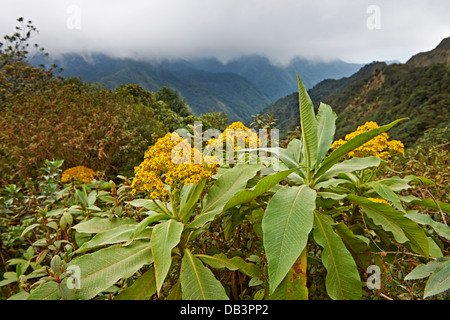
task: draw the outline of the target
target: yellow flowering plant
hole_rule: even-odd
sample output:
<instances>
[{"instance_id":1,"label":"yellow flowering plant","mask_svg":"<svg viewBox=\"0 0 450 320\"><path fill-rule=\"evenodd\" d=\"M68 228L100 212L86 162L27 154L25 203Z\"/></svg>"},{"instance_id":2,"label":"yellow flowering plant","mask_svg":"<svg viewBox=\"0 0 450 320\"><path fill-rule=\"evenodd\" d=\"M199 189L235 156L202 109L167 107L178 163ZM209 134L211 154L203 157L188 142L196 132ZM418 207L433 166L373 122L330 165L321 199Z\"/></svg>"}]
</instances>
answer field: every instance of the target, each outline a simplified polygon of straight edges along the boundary
<instances>
[{"instance_id":1,"label":"yellow flowering plant","mask_svg":"<svg viewBox=\"0 0 450 320\"><path fill-rule=\"evenodd\" d=\"M133 196L140 192L144 193L159 206L162 206L154 200L159 199L162 203L166 204L170 201L172 213L175 217L179 216L178 208L179 206L179 195L183 187L191 185L196 186L200 184L202 188L205 184L201 182L210 181L213 174L217 173L217 164L214 162L205 162L203 155L200 151L192 147L189 142L181 137L176 133L168 133L161 138L145 153L143 162L139 166L135 167L135 176L131 185ZM170 211L164 208L164 212L168 213Z\"/></svg>"},{"instance_id":2,"label":"yellow flowering plant","mask_svg":"<svg viewBox=\"0 0 450 320\"><path fill-rule=\"evenodd\" d=\"M389 254L410 254L425 261L442 253L434 241L439 236L449 234L442 225L430 234L420 225L424 222L436 226L429 216L409 212L403 205L409 203L432 207L438 205L446 212L450 212L448 204L400 195L416 178L412 176L376 180L373 176L368 177L369 170L386 162L375 155L358 156L350 153L390 129L400 120L362 132L329 153L334 138L336 116L329 105L320 104L317 116L304 86L299 77L299 95L301 138L292 140L287 147L276 151L280 161L279 170L266 175L262 174L265 164L261 159L255 164L248 162L218 168L214 157L206 156L177 134L168 133L146 152L142 163L136 167L133 183L111 188L111 193L106 192L108 186L92 183L74 194L87 210L60 207L43 215L47 231L48 216L61 216L72 210L80 211L66 232L75 232L76 245L65 258L66 266L54 258L51 263L51 275L19 297L29 299L77 299L84 300L109 297L113 299L187 299L191 300L262 299L307 299L314 296L316 288L322 298L325 291L330 299L359 299L380 294L366 289L368 266L375 264L383 270L383 257ZM78 273L81 286L69 290L64 284L76 282L60 278L70 268ZM309 277L320 277L323 287L307 286ZM88 214L96 209L95 199L99 199L97 212L93 217ZM222 135L215 140L222 146L225 139ZM314 259L315 268L308 268L310 258ZM87 187L94 189L87 193Z\"/></svg>"},{"instance_id":3,"label":"yellow flowering plant","mask_svg":"<svg viewBox=\"0 0 450 320\"><path fill-rule=\"evenodd\" d=\"M207 143L206 151L207 149L216 156L222 159L223 154L217 154L217 152L224 152L227 156L227 162L230 164L235 164L237 159L234 156L235 152L246 148L255 149L261 146L261 142L259 138L257 133L253 130L248 128L242 122L238 121L231 124L216 138L211 138Z\"/></svg>"},{"instance_id":4,"label":"yellow flowering plant","mask_svg":"<svg viewBox=\"0 0 450 320\"><path fill-rule=\"evenodd\" d=\"M65 182L80 181L83 183L88 183L94 180L95 175L95 171L91 169L84 166L75 166L77 167L73 167L66 170L62 173L61 182Z\"/></svg>"},{"instance_id":5,"label":"yellow flowering plant","mask_svg":"<svg viewBox=\"0 0 450 320\"><path fill-rule=\"evenodd\" d=\"M347 158L357 157L361 157L374 156L384 160L389 160L393 155L400 154L404 155L404 146L402 142L398 140L389 140L389 135L385 131L352 151L348 153ZM341 139L334 142L331 147L331 150L336 150L336 149L360 134L371 130L380 127L377 123L373 121L367 121L364 125L358 126L357 130L353 132L346 135L345 139Z\"/></svg>"}]
</instances>

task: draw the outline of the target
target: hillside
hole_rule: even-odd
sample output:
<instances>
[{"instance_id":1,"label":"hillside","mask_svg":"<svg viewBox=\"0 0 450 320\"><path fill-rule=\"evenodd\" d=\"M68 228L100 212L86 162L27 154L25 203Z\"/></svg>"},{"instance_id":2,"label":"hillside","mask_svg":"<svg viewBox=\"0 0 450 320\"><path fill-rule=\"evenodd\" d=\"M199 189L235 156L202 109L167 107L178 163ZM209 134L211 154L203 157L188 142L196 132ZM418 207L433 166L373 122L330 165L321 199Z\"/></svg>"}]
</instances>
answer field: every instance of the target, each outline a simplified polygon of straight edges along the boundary
<instances>
[{"instance_id":1,"label":"hillside","mask_svg":"<svg viewBox=\"0 0 450 320\"><path fill-rule=\"evenodd\" d=\"M296 91L296 72L300 74L309 88L326 78L337 78L353 74L361 65L347 63L342 61L316 62L298 58L294 59L286 66L275 66L267 58L260 56L246 56L230 61L225 64L213 58L166 60L147 62L128 59L119 59L100 54L85 56L73 54L68 54L54 61L65 70L61 74L66 77L75 76L80 77L85 81L98 82L104 84L108 88L114 88L122 84L134 83L150 91L156 91L165 86L178 90L196 115L212 111L221 111L226 112L230 121L245 121L269 104L286 95Z\"/></svg>"},{"instance_id":2,"label":"hillside","mask_svg":"<svg viewBox=\"0 0 450 320\"><path fill-rule=\"evenodd\" d=\"M278 99L298 90L296 74L300 75L307 89L311 88L324 79L330 78L337 79L342 77L349 76L363 66L362 64L347 63L341 60L326 61L314 61L305 59L298 57L293 59L286 65L282 66L272 64L268 58L256 55L242 57L223 63L214 58L206 59L193 59L189 61L198 69L210 72L231 72L239 75L249 80L262 92L266 95L274 102Z\"/></svg>"},{"instance_id":3,"label":"hillside","mask_svg":"<svg viewBox=\"0 0 450 320\"><path fill-rule=\"evenodd\" d=\"M141 62L129 59L115 59L102 55L95 55L88 59L75 55L69 55L57 62L64 70L61 75L68 77L73 76L79 76L85 81L98 82L104 84L108 88L114 88L121 85L130 83L137 84L149 91L156 91L165 86L178 90L196 115L213 111L222 111L226 112L230 121L234 121L246 118L269 103L271 101L246 79L238 75L230 73L210 73L196 69L186 61L163 61L156 63Z\"/></svg>"},{"instance_id":4,"label":"hillside","mask_svg":"<svg viewBox=\"0 0 450 320\"><path fill-rule=\"evenodd\" d=\"M450 121L450 63L450 53L448 49L449 38L442 40L440 45L430 52L420 53L411 58L407 63L387 65L383 63L373 63L364 67L357 73L350 77L337 80L325 80L308 91L316 107L320 101L330 105L338 115L336 138L341 138L361 124L370 120L383 124L387 123L399 118L409 117L410 119L399 124L389 132L393 138L402 140L406 146L411 146L428 128L441 128L449 125ZM285 137L288 131L294 130L298 124L290 118L298 119L298 102L294 94L279 100L264 109L262 114L274 114L281 132L281 136Z\"/></svg>"},{"instance_id":5,"label":"hillside","mask_svg":"<svg viewBox=\"0 0 450 320\"><path fill-rule=\"evenodd\" d=\"M433 63L437 63L450 64L450 37L442 40L438 46L434 50L427 52L417 54L407 61L407 65L417 67L424 67L429 65Z\"/></svg>"}]
</instances>

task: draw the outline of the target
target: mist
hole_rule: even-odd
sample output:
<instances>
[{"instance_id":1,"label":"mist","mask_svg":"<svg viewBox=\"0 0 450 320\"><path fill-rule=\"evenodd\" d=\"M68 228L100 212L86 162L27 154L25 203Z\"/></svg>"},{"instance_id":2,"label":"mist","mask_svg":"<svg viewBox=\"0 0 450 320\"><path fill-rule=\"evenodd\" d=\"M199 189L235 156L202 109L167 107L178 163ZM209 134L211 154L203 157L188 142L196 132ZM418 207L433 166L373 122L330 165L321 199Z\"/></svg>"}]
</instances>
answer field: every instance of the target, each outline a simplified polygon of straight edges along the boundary
<instances>
[{"instance_id":1,"label":"mist","mask_svg":"<svg viewBox=\"0 0 450 320\"><path fill-rule=\"evenodd\" d=\"M428 1L371 1L333 0L311 1L285 0L270 1L266 0L163 0L141 1L98 0L94 1L79 0L65 1L57 0L31 1L6 0L0 13L0 31L2 35L11 34L17 24L16 19L21 16L32 21L40 32L32 39L42 46L53 56L69 53L79 53L83 54L102 53L115 57L131 58L140 60L213 57L225 62L243 55L265 55L275 64L286 64L293 58L298 56L310 59L328 60L341 59L347 62L365 63L377 60L397 60L404 62L417 52L431 50L444 38L450 35L450 25L448 17L450 3L444 0Z\"/></svg>"}]
</instances>

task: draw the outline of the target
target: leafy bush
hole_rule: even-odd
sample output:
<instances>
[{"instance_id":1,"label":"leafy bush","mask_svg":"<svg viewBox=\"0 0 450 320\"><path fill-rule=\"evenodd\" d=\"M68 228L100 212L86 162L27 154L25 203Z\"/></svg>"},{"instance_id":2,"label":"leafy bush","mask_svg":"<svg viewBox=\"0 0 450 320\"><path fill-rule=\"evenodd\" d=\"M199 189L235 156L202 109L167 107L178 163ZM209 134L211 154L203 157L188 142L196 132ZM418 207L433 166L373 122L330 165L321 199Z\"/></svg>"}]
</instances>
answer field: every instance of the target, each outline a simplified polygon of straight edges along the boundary
<instances>
[{"instance_id":1,"label":"leafy bush","mask_svg":"<svg viewBox=\"0 0 450 320\"><path fill-rule=\"evenodd\" d=\"M161 138L146 155L133 181L123 176L120 186L111 181L95 180L85 183L75 180L69 184L58 183L51 193L37 201L36 210L28 212L28 221L21 235L30 246L22 246L21 256L9 260L8 267L15 266L16 271L6 271L0 285L9 288L12 299L216 299L354 299L388 297L392 293L389 268L397 263L391 258L402 257L402 264L439 262L443 263L442 257L448 243L449 226L434 220L428 215L406 209L410 205L423 206L448 213L450 209L448 203L401 194L421 182L415 175L377 177L378 169L387 162L377 157L347 157L350 153L388 130L401 120L362 132L329 153L333 140L336 116L328 105L321 104L317 116L300 78L299 87L301 138L292 140L286 148L271 149L272 157L243 154L244 163L221 165L211 176L202 174L193 164L171 163L166 169L168 149L186 144L186 140ZM378 267L383 285L374 288L368 278L368 271ZM427 268L431 282L446 272L434 264L435 268ZM425 296L434 296L448 289L445 284L436 287L431 285L432 290L426 290ZM183 156L195 156L196 150L183 148ZM204 170L209 170L207 163L199 163ZM406 280L419 278L413 272ZM18 194L13 187L7 194ZM405 281L404 275L395 281Z\"/></svg>"}]
</instances>

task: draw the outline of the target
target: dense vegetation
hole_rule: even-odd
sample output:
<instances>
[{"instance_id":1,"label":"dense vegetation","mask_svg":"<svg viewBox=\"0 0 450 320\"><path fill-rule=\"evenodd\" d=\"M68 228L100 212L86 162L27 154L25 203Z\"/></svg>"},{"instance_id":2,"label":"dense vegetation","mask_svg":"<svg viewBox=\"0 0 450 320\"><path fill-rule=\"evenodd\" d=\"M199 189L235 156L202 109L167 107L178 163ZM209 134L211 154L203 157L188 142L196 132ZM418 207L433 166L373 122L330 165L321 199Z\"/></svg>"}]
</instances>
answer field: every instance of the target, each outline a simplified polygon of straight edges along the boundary
<instances>
[{"instance_id":1,"label":"dense vegetation","mask_svg":"<svg viewBox=\"0 0 450 320\"><path fill-rule=\"evenodd\" d=\"M193 116L175 91L165 88L151 93L136 85L127 85L111 90L74 79L55 78L51 70L33 67L26 63L28 31L34 28L20 19L19 31L1 46L0 77L1 107L6 119L2 124L7 129L0 133L1 172L0 205L0 298L21 300L85 300L256 299L448 299L448 289L450 229L447 224L449 211L448 130L428 130L415 148L405 152L402 142L390 139L387 132L406 121L401 118L381 127L373 121L362 125L344 141L335 140L338 117L331 107L321 102L317 113L302 81L298 77L299 135L291 137L283 148L261 148L257 154L244 152L262 139L238 121L226 127L226 119L220 114ZM199 134L193 120L202 120L204 129L217 128L225 132L214 138L201 136L201 147L212 152L204 154L173 130L184 128L189 137ZM254 124L259 128L273 128L274 118L256 117ZM234 153L225 149L231 140L235 144ZM440 143L430 147L429 140Z\"/></svg>"}]
</instances>

